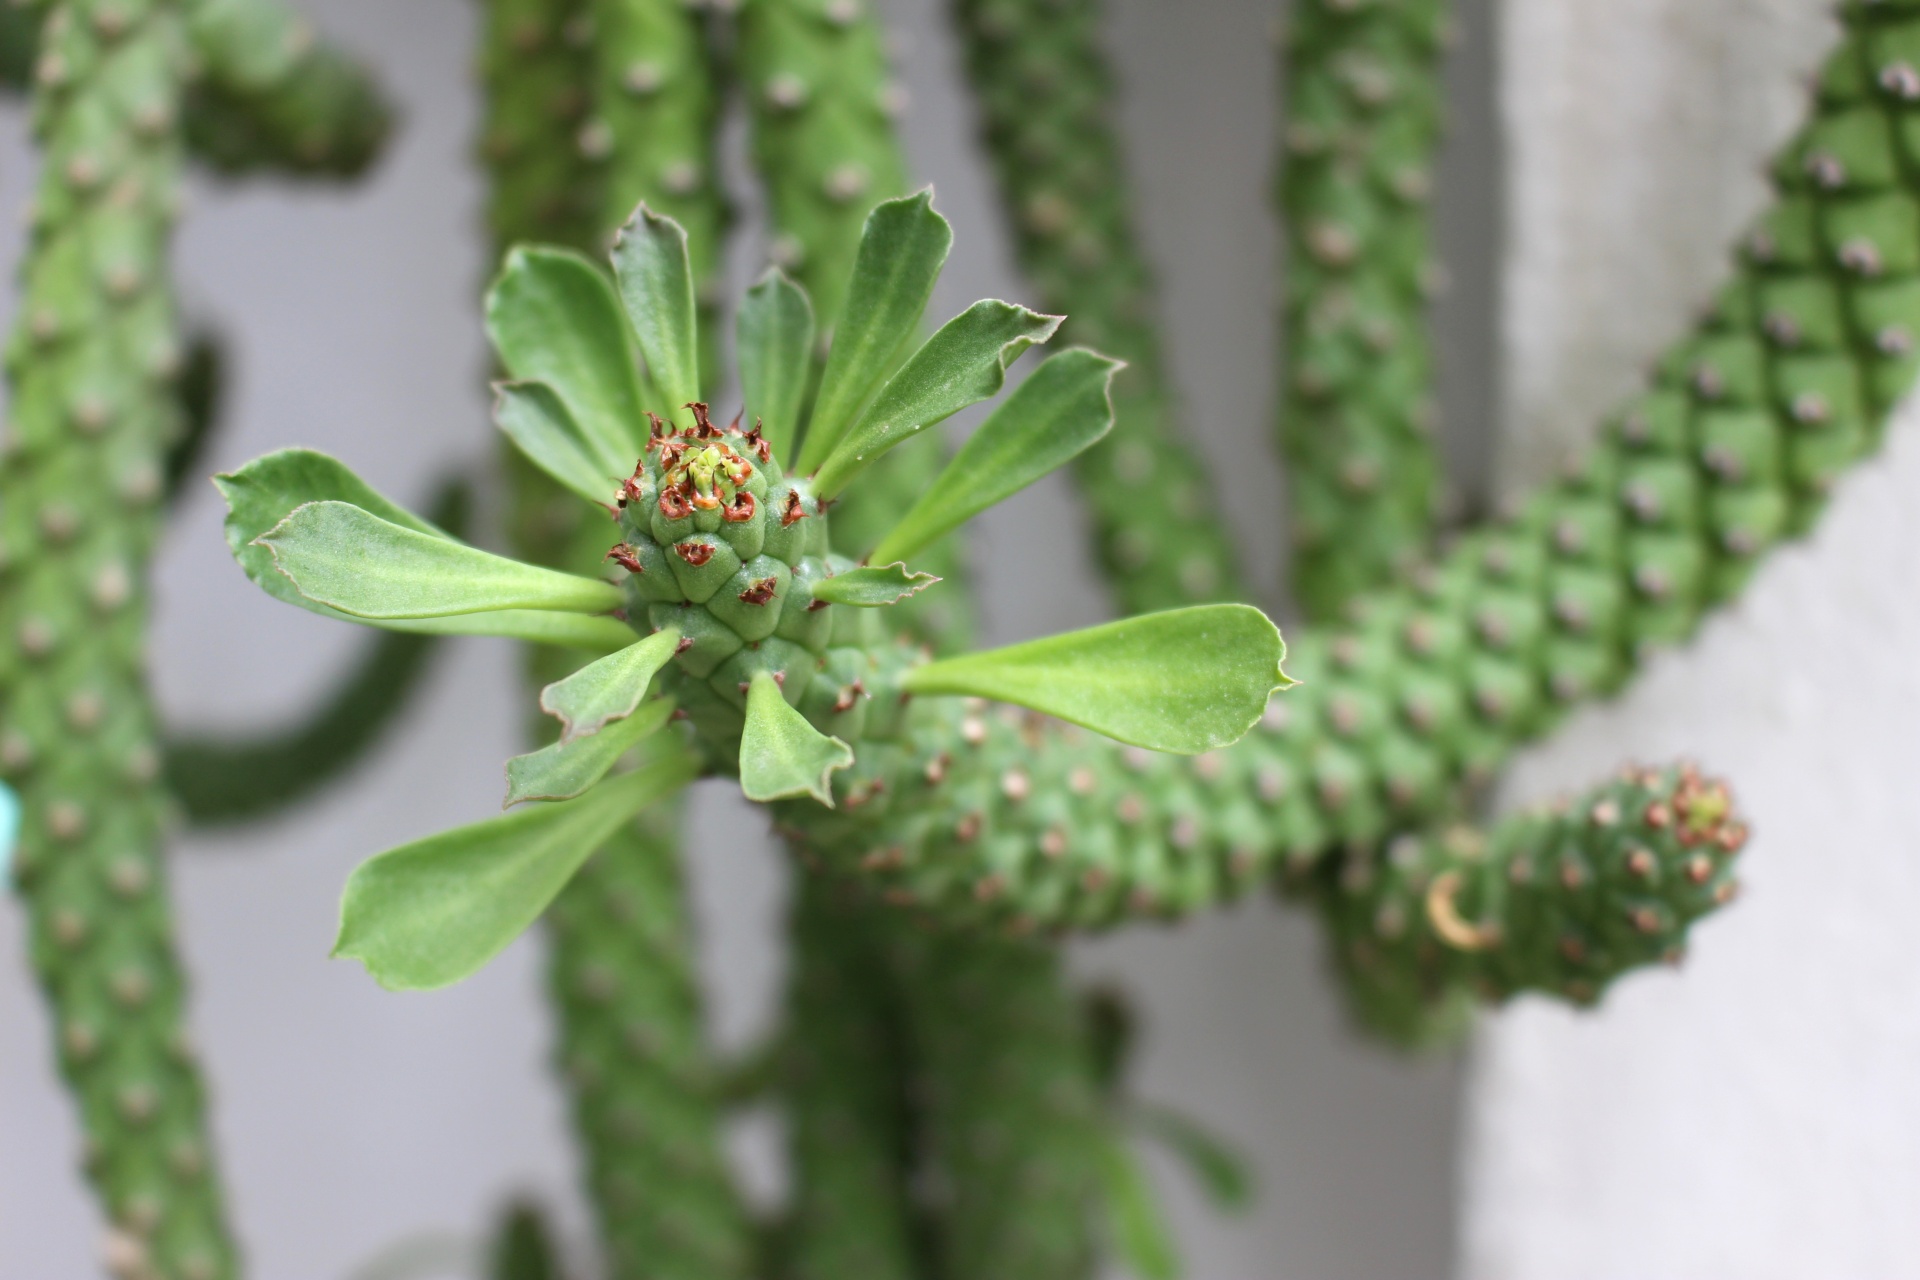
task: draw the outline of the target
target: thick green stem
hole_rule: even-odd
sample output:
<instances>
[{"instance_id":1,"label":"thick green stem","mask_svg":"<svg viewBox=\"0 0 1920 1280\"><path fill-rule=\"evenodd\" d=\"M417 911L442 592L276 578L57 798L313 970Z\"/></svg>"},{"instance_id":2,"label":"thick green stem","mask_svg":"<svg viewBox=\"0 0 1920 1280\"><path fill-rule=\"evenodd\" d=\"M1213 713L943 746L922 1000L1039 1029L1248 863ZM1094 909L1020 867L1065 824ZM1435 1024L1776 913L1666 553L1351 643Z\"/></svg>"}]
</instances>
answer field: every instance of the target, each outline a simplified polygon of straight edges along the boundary
<instances>
[{"instance_id":1,"label":"thick green stem","mask_svg":"<svg viewBox=\"0 0 1920 1280\"><path fill-rule=\"evenodd\" d=\"M186 7L193 43L204 64L204 73L192 87L186 105L186 137L195 158L229 177L262 172L349 179L362 173L377 157L393 126L393 110L375 80L351 55L317 38L311 27L291 9L271 0L190 0Z\"/></svg>"},{"instance_id":2,"label":"thick green stem","mask_svg":"<svg viewBox=\"0 0 1920 1280\"><path fill-rule=\"evenodd\" d=\"M61 1071L75 1093L86 1138L86 1171L112 1229L106 1249L124 1274L219 1280L237 1271L213 1166L202 1085L184 1020L185 982L175 950L160 845L166 809L155 726L145 684L146 561L155 541L164 485L163 451L179 429L175 378L183 356L166 262L182 164L179 118L188 47L183 9L167 0L76 0L48 13L36 67L35 131L44 150L17 322L7 350L11 422L0 486L0 532L6 551L0 597L0 762L25 807L15 882L29 912L32 959L57 1024Z\"/></svg>"},{"instance_id":3,"label":"thick green stem","mask_svg":"<svg viewBox=\"0 0 1920 1280\"><path fill-rule=\"evenodd\" d=\"M746 1275L751 1265L751 1232L720 1150L719 1067L707 1043L674 834L681 806L667 804L604 845L549 909L550 983L560 1022L560 1056L610 1276L622 1280L718 1280ZM647 133L594 136L626 116L594 110L589 88L600 83L587 0L487 0L481 63L488 105L481 150L491 176L488 217L497 252L520 238L595 248L618 219L608 205L658 197L645 180L654 158ZM529 559L590 574L601 572L607 541L603 516L514 458L510 459L516 548ZM568 674L579 660L556 650L530 652L529 672L536 686ZM705 92L695 80L676 76L649 100L670 119L686 119L688 112L662 104Z\"/></svg>"},{"instance_id":4,"label":"thick green stem","mask_svg":"<svg viewBox=\"0 0 1920 1280\"><path fill-rule=\"evenodd\" d=\"M1291 8L1284 48L1286 108L1277 184L1288 249L1283 312L1281 445L1286 459L1294 543L1294 594L1316 619L1330 619L1359 592L1387 584L1425 558L1431 551L1441 475L1436 446L1433 361L1425 311L1435 275L1431 243L1431 192L1441 113L1440 67L1449 7L1447 0L1306 0Z\"/></svg>"},{"instance_id":5,"label":"thick green stem","mask_svg":"<svg viewBox=\"0 0 1920 1280\"><path fill-rule=\"evenodd\" d=\"M1734 279L1696 331L1666 354L1649 390L1623 409L1590 457L1501 526L1470 535L1406 586L1361 596L1353 626L1296 638L1288 665L1303 685L1277 699L1264 725L1233 748L1189 761L1148 755L954 708L933 712L895 750L865 747L839 787L864 805L854 816L800 813L826 837L820 855L873 876L900 900L1035 928L1099 924L1134 914L1198 909L1283 872L1302 883L1341 848L1383 849L1391 838L1457 814L1464 783L1484 782L1517 746L1544 733L1571 707L1619 688L1644 652L1688 638L1711 603L1733 596L1768 547L1810 523L1835 479L1876 443L1890 405L1910 388L1920 359L1920 169L1904 148L1902 126L1920 115L1905 89L1920 48L1920 15L1881 7L1847 11L1847 35L1822 74L1814 117L1776 166L1784 194L1748 239ZM1562 985L1562 994L1587 999L1590 988Z\"/></svg>"},{"instance_id":6,"label":"thick green stem","mask_svg":"<svg viewBox=\"0 0 1920 1280\"><path fill-rule=\"evenodd\" d=\"M896 967L897 1007L907 1012L914 1067L932 1103L916 1140L935 1182L950 1189L950 1198L932 1207L933 1272L950 1280L989 1280L1035 1273L1060 1280L1091 1272L1091 1250L1053 1250L1052 1241L1084 1231L1094 1210L1095 1171L1078 1160L1087 1119L1078 1103L1093 1092L1083 1030L1053 955L1036 950L1033 964L992 973L1005 948L991 939L952 937L942 943L943 958L979 982L1001 977L1023 1016L1002 1019L958 971L941 976L919 956ZM885 63L883 33L866 4L831 0L749 0L741 14L741 71L754 122L754 154L773 211L775 257L809 288L825 332L833 325L867 211L875 201L907 190L906 165L893 122L901 98ZM852 555L874 543L938 471L942 454L935 432L892 452L835 512L836 543ZM973 625L964 597L964 564L952 539L917 558L917 566L944 577L943 594L894 609L907 633L943 649L963 648ZM850 1153L803 1141L794 1152L801 1182L869 1192L858 1213L871 1221L893 1223L888 1239L912 1239L897 1191L874 1182ZM1048 1088L1033 1091L1031 1077L990 1067L993 1056L1059 1068ZM885 1117L870 1116L856 1141L864 1149L880 1149L893 1139ZM1051 1191L1047 1200L1021 1204L1004 1198L1008 1185ZM975 1139L996 1126L1014 1139L988 1152ZM831 1119L850 1124L854 1113L802 1119L797 1126L804 1135ZM803 1090L788 1100L798 1114L822 1101ZM887 1248L886 1266L902 1265L901 1250Z\"/></svg>"},{"instance_id":7,"label":"thick green stem","mask_svg":"<svg viewBox=\"0 0 1920 1280\"><path fill-rule=\"evenodd\" d=\"M881 943L889 923L878 919L863 890L811 874L800 877L792 931L793 965L785 1016L792 1033L786 1040L781 1083L796 1179L790 1226L784 1238L784 1274L799 1280L912 1280L927 1273L926 1242L911 1196L918 1134L900 993L887 974L888 958Z\"/></svg>"},{"instance_id":8,"label":"thick green stem","mask_svg":"<svg viewBox=\"0 0 1920 1280\"><path fill-rule=\"evenodd\" d=\"M1100 45L1098 0L955 0L952 11L965 42L966 66L981 112L981 129L1022 269L1041 294L1042 306L1069 316L1059 342L1085 344L1129 363L1113 386L1115 425L1105 441L1081 457L1074 472L1092 513L1099 559L1122 609L1133 614L1217 599L1246 599L1208 465L1179 417L1157 329L1153 279L1131 223L1129 186L1115 121L1114 80Z\"/></svg>"}]
</instances>

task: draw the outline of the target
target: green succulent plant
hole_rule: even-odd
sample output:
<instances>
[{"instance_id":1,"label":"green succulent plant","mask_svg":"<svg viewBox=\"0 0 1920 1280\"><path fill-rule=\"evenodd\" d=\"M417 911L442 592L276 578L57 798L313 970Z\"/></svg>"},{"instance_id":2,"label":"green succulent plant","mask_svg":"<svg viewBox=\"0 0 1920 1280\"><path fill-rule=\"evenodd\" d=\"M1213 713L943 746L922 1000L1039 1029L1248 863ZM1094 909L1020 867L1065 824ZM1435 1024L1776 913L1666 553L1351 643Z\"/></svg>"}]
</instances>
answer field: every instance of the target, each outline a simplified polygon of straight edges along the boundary
<instances>
[{"instance_id":1,"label":"green succulent plant","mask_svg":"<svg viewBox=\"0 0 1920 1280\"><path fill-rule=\"evenodd\" d=\"M812 321L807 295L775 270L750 293L738 316L743 414L721 428L701 400L697 307L684 230L643 206L615 237L611 276L571 250L516 248L488 296L488 327L509 380L499 384L495 420L528 459L562 485L607 507L618 583L525 564L473 548L387 502L335 461L303 450L271 454L218 481L229 502L228 541L249 576L276 596L320 612L404 630L449 630L555 641L610 651L540 695L563 728L558 742L508 763L508 803L531 807L390 851L358 869L346 890L339 947L392 987L432 987L466 976L533 921L602 838L701 771L735 774L749 799L783 804L782 819L805 830L837 806L839 825L885 810L871 801L937 742L962 750L977 720L960 698L989 698L1083 726L1139 748L1192 754L1231 744L1258 720L1284 677L1279 630L1249 605L1201 606L940 660L887 634L882 611L936 581L905 560L1094 443L1112 424L1107 385L1118 363L1079 348L1052 355L999 406L861 565L831 551L829 510L887 450L1002 389L1010 363L1051 336L1060 321L1002 301L977 302L917 345L913 340L952 239L927 192L880 204L866 222L830 355L809 399ZM647 763L623 774L615 766L644 743ZM655 737L675 719L691 731Z\"/></svg>"}]
</instances>

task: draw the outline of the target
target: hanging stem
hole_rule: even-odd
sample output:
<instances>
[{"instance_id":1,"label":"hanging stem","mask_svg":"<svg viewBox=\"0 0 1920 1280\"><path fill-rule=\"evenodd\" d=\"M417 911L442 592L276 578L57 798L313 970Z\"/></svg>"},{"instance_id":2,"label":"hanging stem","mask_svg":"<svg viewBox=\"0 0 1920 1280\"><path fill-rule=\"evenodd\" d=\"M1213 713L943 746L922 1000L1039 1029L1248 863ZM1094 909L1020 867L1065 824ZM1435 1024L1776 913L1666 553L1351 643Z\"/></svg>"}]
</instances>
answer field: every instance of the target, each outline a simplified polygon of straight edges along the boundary
<instances>
[{"instance_id":1,"label":"hanging stem","mask_svg":"<svg viewBox=\"0 0 1920 1280\"><path fill-rule=\"evenodd\" d=\"M104 1250L119 1273L182 1280L224 1280L238 1269L213 1164L202 1083L184 1021L185 985L168 906L160 839L166 809L155 723L145 684L146 567L161 510L164 450L179 430L176 378L183 356L166 256L180 191L182 86L189 60L183 8L170 0L74 0L49 10L35 67L35 130L43 151L18 318L6 355L11 394L10 446L0 467L0 527L8 554L0 589L0 763L24 804L15 882L29 913L33 963L56 1022L61 1072L75 1094L86 1139L86 1172L111 1228Z\"/></svg>"}]
</instances>

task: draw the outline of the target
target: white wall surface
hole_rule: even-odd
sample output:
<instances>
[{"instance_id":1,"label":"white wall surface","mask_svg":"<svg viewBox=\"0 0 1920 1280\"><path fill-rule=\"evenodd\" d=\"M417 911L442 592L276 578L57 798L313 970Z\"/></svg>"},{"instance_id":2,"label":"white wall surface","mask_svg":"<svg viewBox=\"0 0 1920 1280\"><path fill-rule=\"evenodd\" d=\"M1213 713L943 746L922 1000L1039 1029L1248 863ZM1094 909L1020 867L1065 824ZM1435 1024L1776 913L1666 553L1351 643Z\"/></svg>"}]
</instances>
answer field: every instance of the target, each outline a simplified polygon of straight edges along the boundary
<instances>
[{"instance_id":1,"label":"white wall surface","mask_svg":"<svg viewBox=\"0 0 1920 1280\"><path fill-rule=\"evenodd\" d=\"M1885 454L1845 480L1813 538L1773 556L1738 605L1715 618L1688 649L1660 657L1616 704L1584 714L1510 774L1508 796L1531 799L1578 786L1622 760L1692 756L1732 780L1756 831L1742 871L1746 892L1730 911L1700 927L1682 973L1649 973L1624 982L1594 1017L1531 1001L1484 1025L1472 1062L1461 1269L1466 1280L1761 1280L1814 1277L1920 1277L1920 958L1920 673L1920 406L1909 402L1890 429ZM1510 258L1506 282L1508 474L1532 476L1597 420L1721 278L1728 243L1761 203L1761 162L1805 109L1800 84L1834 37L1817 0L1513 0L1504 7L1504 117L1508 133Z\"/></svg>"},{"instance_id":2,"label":"white wall surface","mask_svg":"<svg viewBox=\"0 0 1920 1280\"><path fill-rule=\"evenodd\" d=\"M353 965L326 961L339 885L356 861L384 846L493 811L523 702L505 644L458 641L407 726L344 786L282 821L229 835L179 839L173 881L234 1214L258 1280L339 1280L399 1241L458 1247L509 1191L535 1190L580 1222L561 1100L548 1077L538 938L517 945L471 983L433 996L389 996ZM492 447L479 385L486 364L472 299L483 273L470 149L472 7L461 0L304 0L321 24L378 60L407 115L397 147L370 184L344 193L199 189L178 255L188 291L233 337L237 385L212 467L295 442L334 450L395 496L419 496L448 461L482 459ZM1079 950L1083 972L1124 978L1140 996L1146 1021L1139 1086L1231 1135L1254 1160L1263 1191L1254 1217L1223 1223L1158 1162L1195 1280L1423 1280L1445 1274L1453 1252L1454 1062L1407 1064L1349 1039L1322 973L1311 922L1259 902L1176 931L1139 930ZM1177 369L1260 581L1278 573L1279 478L1267 451L1275 229L1264 205L1274 121L1268 0L1120 0L1112 6L1147 239L1162 266ZM183 725L252 725L297 713L347 660L354 633L266 600L226 560L214 495L202 491L173 529L162 557L153 663L161 703ZM99 1228L75 1171L78 1139L55 1081L42 1008L24 973L18 905L0 898L0 1280L65 1280L92 1275ZM939 0L897 0L887 6L914 96L908 142L960 236L937 306L955 308L982 294L1022 297L977 159ZM710 789L699 800L719 839L694 865L704 949L722 1040L739 1046L765 1027L778 995L782 866L756 820ZM986 528L979 545L992 636L1005 640L1099 618L1063 486L1025 494ZM1474 178L1441 191L1454 264L1490 261L1494 210L1484 127L1449 172ZM1485 289L1467 272L1446 334L1454 421L1484 420ZM7 111L0 146L0 210L20 207L32 177L17 110ZM1461 111L1491 121L1486 77L1464 75ZM746 1159L758 1185L777 1183L763 1131Z\"/></svg>"}]
</instances>

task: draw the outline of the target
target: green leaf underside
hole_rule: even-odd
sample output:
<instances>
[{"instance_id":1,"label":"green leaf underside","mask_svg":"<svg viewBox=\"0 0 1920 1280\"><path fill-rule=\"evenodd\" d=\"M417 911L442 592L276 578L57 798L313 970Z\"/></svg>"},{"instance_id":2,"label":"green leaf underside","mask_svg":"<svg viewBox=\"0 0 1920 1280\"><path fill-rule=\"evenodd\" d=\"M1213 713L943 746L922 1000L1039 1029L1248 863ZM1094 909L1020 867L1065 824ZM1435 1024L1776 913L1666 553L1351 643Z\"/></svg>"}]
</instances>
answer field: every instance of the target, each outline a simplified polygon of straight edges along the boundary
<instances>
[{"instance_id":1,"label":"green leaf underside","mask_svg":"<svg viewBox=\"0 0 1920 1280\"><path fill-rule=\"evenodd\" d=\"M914 353L842 438L815 475L815 490L823 499L837 495L858 474L888 450L964 408L997 394L1004 384L1007 367L1032 345L1048 341L1063 320L998 300L982 300L951 320Z\"/></svg>"},{"instance_id":2,"label":"green leaf underside","mask_svg":"<svg viewBox=\"0 0 1920 1280\"><path fill-rule=\"evenodd\" d=\"M557 394L582 432L598 441L598 448L615 455L637 458L649 434L643 410L650 404L664 403L652 391L641 372L638 346L610 280L594 263L579 254L555 248L521 246L513 249L486 299L486 330L511 380L543 382Z\"/></svg>"},{"instance_id":3,"label":"green leaf underside","mask_svg":"<svg viewBox=\"0 0 1920 1280\"><path fill-rule=\"evenodd\" d=\"M441 538L448 535L381 495L337 459L312 449L290 448L272 452L254 460L234 472L216 475L212 480L229 507L223 530L231 553L250 579L274 598L319 612L329 612L303 597L285 576L276 570L271 550L255 542L300 506L319 501L345 501L396 525Z\"/></svg>"},{"instance_id":4,"label":"green leaf underside","mask_svg":"<svg viewBox=\"0 0 1920 1280\"><path fill-rule=\"evenodd\" d=\"M1247 1209L1253 1202L1253 1176L1242 1156L1196 1122L1163 1106L1137 1103L1131 1110L1134 1124L1140 1135L1158 1142L1185 1165L1215 1208L1234 1213Z\"/></svg>"},{"instance_id":5,"label":"green leaf underside","mask_svg":"<svg viewBox=\"0 0 1920 1280\"><path fill-rule=\"evenodd\" d=\"M621 302L637 337L653 381L676 416L692 422L681 407L700 398L695 291L689 262L686 231L675 221L656 214L642 204L616 234L611 257Z\"/></svg>"},{"instance_id":6,"label":"green leaf underside","mask_svg":"<svg viewBox=\"0 0 1920 1280\"><path fill-rule=\"evenodd\" d=\"M856 256L840 324L835 332L797 467L809 473L823 463L889 373L899 350L913 337L952 244L952 227L931 208L931 188L912 195L881 203L868 215Z\"/></svg>"},{"instance_id":7,"label":"green leaf underside","mask_svg":"<svg viewBox=\"0 0 1920 1280\"><path fill-rule=\"evenodd\" d=\"M742 790L749 799L760 802L807 795L832 808L830 774L853 764L853 751L840 739L824 735L788 704L772 674L763 670L755 674L749 689L739 763Z\"/></svg>"},{"instance_id":8,"label":"green leaf underside","mask_svg":"<svg viewBox=\"0 0 1920 1280\"><path fill-rule=\"evenodd\" d=\"M508 791L503 808L531 800L564 800L580 795L602 779L627 751L660 729L672 714L673 704L669 699L657 699L595 733L553 743L538 751L512 758L507 763Z\"/></svg>"},{"instance_id":9,"label":"green leaf underside","mask_svg":"<svg viewBox=\"0 0 1920 1280\"><path fill-rule=\"evenodd\" d=\"M746 414L759 424L777 459L787 463L797 431L811 368L814 320L807 294L776 268L748 292L736 320L736 356Z\"/></svg>"},{"instance_id":10,"label":"green leaf underside","mask_svg":"<svg viewBox=\"0 0 1920 1280\"><path fill-rule=\"evenodd\" d=\"M690 782L698 770L691 759L679 755L607 781L578 799L533 806L401 846L370 859L352 872L343 895L340 928L332 955L359 959L380 985L393 990L428 990L460 981L485 965L533 922L593 851L634 814Z\"/></svg>"},{"instance_id":11,"label":"green leaf underside","mask_svg":"<svg viewBox=\"0 0 1920 1280\"><path fill-rule=\"evenodd\" d=\"M1117 1261L1139 1280L1176 1280L1182 1271L1178 1254L1151 1187L1134 1154L1120 1139L1110 1137L1101 1142L1101 1162L1110 1240Z\"/></svg>"},{"instance_id":12,"label":"green leaf underside","mask_svg":"<svg viewBox=\"0 0 1920 1280\"><path fill-rule=\"evenodd\" d=\"M386 630L418 634L491 636L578 649L599 655L617 651L632 642L633 629L611 617L545 610L512 609L424 618L374 619L357 616L316 605L313 611L341 620Z\"/></svg>"},{"instance_id":13,"label":"green leaf underside","mask_svg":"<svg viewBox=\"0 0 1920 1280\"><path fill-rule=\"evenodd\" d=\"M1111 380L1124 364L1081 347L1056 353L1034 370L967 440L937 478L875 550L871 558L880 564L910 557L969 520L1061 466L1103 437L1112 426Z\"/></svg>"},{"instance_id":14,"label":"green leaf underside","mask_svg":"<svg viewBox=\"0 0 1920 1280\"><path fill-rule=\"evenodd\" d=\"M634 468L635 457L607 447L605 442L581 429L556 391L542 382L527 381L495 383L494 420L522 455L559 483L587 500L605 503Z\"/></svg>"},{"instance_id":15,"label":"green leaf underside","mask_svg":"<svg viewBox=\"0 0 1920 1280\"><path fill-rule=\"evenodd\" d=\"M676 629L666 628L580 669L565 678L545 686L540 695L541 709L561 720L563 743L599 733L609 722L629 717L645 696L652 679L673 656L681 634Z\"/></svg>"},{"instance_id":16,"label":"green leaf underside","mask_svg":"<svg viewBox=\"0 0 1920 1280\"><path fill-rule=\"evenodd\" d=\"M532 566L394 524L346 502L325 501L305 504L257 540L273 551L276 566L306 598L358 618L409 619L521 609L603 613L621 607L622 591L608 583Z\"/></svg>"},{"instance_id":17,"label":"green leaf underside","mask_svg":"<svg viewBox=\"0 0 1920 1280\"><path fill-rule=\"evenodd\" d=\"M1278 628L1257 609L1244 605L1212 605L1165 611L997 649L939 660L909 670L903 684L912 693L977 696L1024 706L1083 726L1129 744L1177 754L1197 754L1236 742L1260 718L1274 689L1291 682L1279 668L1285 652Z\"/></svg>"},{"instance_id":18,"label":"green leaf underside","mask_svg":"<svg viewBox=\"0 0 1920 1280\"><path fill-rule=\"evenodd\" d=\"M935 575L908 570L904 564L897 562L879 567L864 567L836 574L813 584L812 593L816 600L859 607L881 607L891 605L940 581Z\"/></svg>"}]
</instances>

